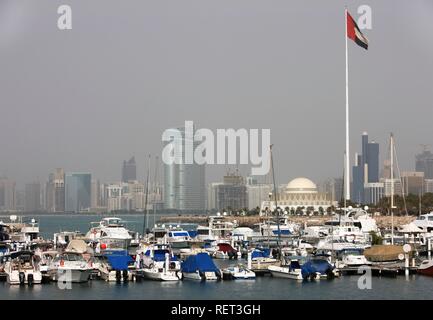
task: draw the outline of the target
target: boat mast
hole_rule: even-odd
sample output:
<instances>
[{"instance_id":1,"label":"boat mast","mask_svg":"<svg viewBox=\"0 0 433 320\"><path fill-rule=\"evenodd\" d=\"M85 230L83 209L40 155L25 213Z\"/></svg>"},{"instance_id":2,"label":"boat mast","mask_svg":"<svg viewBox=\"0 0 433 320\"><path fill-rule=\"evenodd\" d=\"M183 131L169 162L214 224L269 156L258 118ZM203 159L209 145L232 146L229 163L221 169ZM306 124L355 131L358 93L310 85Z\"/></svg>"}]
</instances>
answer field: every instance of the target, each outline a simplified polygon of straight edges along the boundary
<instances>
[{"instance_id":1,"label":"boat mast","mask_svg":"<svg viewBox=\"0 0 433 320\"><path fill-rule=\"evenodd\" d=\"M151 156L149 153L148 160L148 165L146 181L146 185L145 200L145 212L143 224L143 236L144 236L147 230L148 216L148 207L147 209L148 197L149 182L150 164Z\"/></svg>"},{"instance_id":2,"label":"boat mast","mask_svg":"<svg viewBox=\"0 0 433 320\"><path fill-rule=\"evenodd\" d=\"M393 214L394 202L394 172L393 168L394 164L393 165L394 159L393 160L394 153L394 144L393 133L391 133L390 136L390 168L391 188L391 203L390 207L391 213L391 244L394 245L394 218Z\"/></svg>"},{"instance_id":3,"label":"boat mast","mask_svg":"<svg viewBox=\"0 0 433 320\"><path fill-rule=\"evenodd\" d=\"M155 199L158 192L158 188L159 184L157 181L158 175L158 162L159 158L160 157L156 156L155 165L155 172L154 181L154 185L153 206L153 224L155 225L156 214L156 210Z\"/></svg>"},{"instance_id":4,"label":"boat mast","mask_svg":"<svg viewBox=\"0 0 433 320\"><path fill-rule=\"evenodd\" d=\"M278 229L277 246L279 250L280 248L280 232L279 213L277 201L277 191L275 177L274 170L273 157L272 150L273 144L271 144L270 147L270 151L272 175L274 191L275 211L276 209L277 219L277 231Z\"/></svg>"}]
</instances>

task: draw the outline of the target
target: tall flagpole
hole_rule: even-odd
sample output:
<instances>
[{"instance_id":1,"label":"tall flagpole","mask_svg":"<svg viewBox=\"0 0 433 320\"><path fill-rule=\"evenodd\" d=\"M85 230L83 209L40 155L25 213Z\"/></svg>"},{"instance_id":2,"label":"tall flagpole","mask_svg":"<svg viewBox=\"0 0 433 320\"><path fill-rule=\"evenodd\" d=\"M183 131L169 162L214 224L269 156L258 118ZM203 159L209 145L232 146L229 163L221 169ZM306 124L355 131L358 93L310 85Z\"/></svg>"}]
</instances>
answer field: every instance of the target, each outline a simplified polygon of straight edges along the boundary
<instances>
[{"instance_id":1,"label":"tall flagpole","mask_svg":"<svg viewBox=\"0 0 433 320\"><path fill-rule=\"evenodd\" d=\"M348 94L349 96L348 89L348 57L347 24L347 16L348 12L346 7L345 10L345 48L346 68L345 72L346 80L346 161L345 188L346 186L345 200L350 200L350 162L349 141L349 101Z\"/></svg>"}]
</instances>

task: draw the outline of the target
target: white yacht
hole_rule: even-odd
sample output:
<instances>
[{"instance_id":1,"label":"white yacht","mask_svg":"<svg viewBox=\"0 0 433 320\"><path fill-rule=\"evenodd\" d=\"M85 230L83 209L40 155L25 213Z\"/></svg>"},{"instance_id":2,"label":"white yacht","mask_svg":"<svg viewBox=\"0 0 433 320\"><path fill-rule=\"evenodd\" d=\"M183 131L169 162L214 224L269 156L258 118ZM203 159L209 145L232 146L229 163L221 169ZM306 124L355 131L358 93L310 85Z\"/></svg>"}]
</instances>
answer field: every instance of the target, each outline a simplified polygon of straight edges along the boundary
<instances>
[{"instance_id":1,"label":"white yacht","mask_svg":"<svg viewBox=\"0 0 433 320\"><path fill-rule=\"evenodd\" d=\"M430 213L418 216L414 222L413 222L416 226L420 228L424 231L426 232L430 232L433 231L433 211Z\"/></svg>"},{"instance_id":2,"label":"white yacht","mask_svg":"<svg viewBox=\"0 0 433 320\"><path fill-rule=\"evenodd\" d=\"M262 236L278 236L278 234L281 236L289 236L295 234L300 230L300 226L297 224L290 221L286 218L281 218L278 223L270 220L259 224L259 231Z\"/></svg>"},{"instance_id":3,"label":"white yacht","mask_svg":"<svg viewBox=\"0 0 433 320\"><path fill-rule=\"evenodd\" d=\"M27 251L19 251L11 254L8 261L5 263L4 270L6 274L7 278L7 282L12 285L22 285L27 284L30 286L34 284L40 284L42 281L42 274L37 263L35 261L33 252Z\"/></svg>"},{"instance_id":4,"label":"white yacht","mask_svg":"<svg viewBox=\"0 0 433 320\"><path fill-rule=\"evenodd\" d=\"M92 222L90 229L85 236L88 240L99 243L102 249L126 249L130 244L133 237L131 235L128 229L125 228L124 223L120 218L112 217L108 217L103 219L99 222Z\"/></svg>"},{"instance_id":5,"label":"white yacht","mask_svg":"<svg viewBox=\"0 0 433 320\"><path fill-rule=\"evenodd\" d=\"M236 265L238 266L229 267L223 270L223 279L244 280L248 280L255 279L257 275L253 271L242 265Z\"/></svg>"},{"instance_id":6,"label":"white yacht","mask_svg":"<svg viewBox=\"0 0 433 320\"><path fill-rule=\"evenodd\" d=\"M316 246L317 251L325 253L330 252L336 252L344 250L354 249L359 250L363 250L371 246L367 243L363 243L349 242L341 238L331 236L327 236L326 238L320 240Z\"/></svg>"},{"instance_id":7,"label":"white yacht","mask_svg":"<svg viewBox=\"0 0 433 320\"><path fill-rule=\"evenodd\" d=\"M138 262L136 266L137 272L142 275L146 279L164 281L178 281L182 279L181 265L179 260L178 260L171 254L167 248L150 247L145 253L141 255L137 255Z\"/></svg>"},{"instance_id":8,"label":"white yacht","mask_svg":"<svg viewBox=\"0 0 433 320\"><path fill-rule=\"evenodd\" d=\"M269 266L268 269L271 274L273 277L290 279L295 280L303 280L302 271L299 259L295 257L291 257L290 259L281 266L273 265Z\"/></svg>"},{"instance_id":9,"label":"white yacht","mask_svg":"<svg viewBox=\"0 0 433 320\"><path fill-rule=\"evenodd\" d=\"M65 252L65 253L57 255L51 263L49 267L49 272L52 276L52 279L56 281L60 281L76 283L86 282L90 279L90 275L93 269L84 259L80 253L72 252Z\"/></svg>"}]
</instances>

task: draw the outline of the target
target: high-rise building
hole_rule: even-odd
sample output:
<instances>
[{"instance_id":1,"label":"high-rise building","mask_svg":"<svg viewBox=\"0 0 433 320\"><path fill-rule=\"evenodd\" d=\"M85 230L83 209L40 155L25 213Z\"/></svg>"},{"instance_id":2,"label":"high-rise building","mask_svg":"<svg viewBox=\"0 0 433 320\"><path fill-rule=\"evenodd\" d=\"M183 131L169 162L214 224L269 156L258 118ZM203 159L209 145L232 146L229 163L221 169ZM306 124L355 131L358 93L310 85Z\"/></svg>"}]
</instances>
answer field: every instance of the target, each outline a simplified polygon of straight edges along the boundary
<instances>
[{"instance_id":1,"label":"high-rise building","mask_svg":"<svg viewBox=\"0 0 433 320\"><path fill-rule=\"evenodd\" d=\"M230 173L224 176L223 183L216 185L215 200L215 209L220 210L232 211L236 211L241 210L248 207L247 187L246 186L243 177L237 174L230 174Z\"/></svg>"},{"instance_id":2,"label":"high-rise building","mask_svg":"<svg viewBox=\"0 0 433 320\"><path fill-rule=\"evenodd\" d=\"M425 179L424 184L424 192L427 193L433 193L433 179Z\"/></svg>"},{"instance_id":3,"label":"high-rise building","mask_svg":"<svg viewBox=\"0 0 433 320\"><path fill-rule=\"evenodd\" d=\"M344 183L344 179L342 178L333 178L331 181L331 200L333 201L340 202L343 198L344 200L344 188L343 190Z\"/></svg>"},{"instance_id":4,"label":"high-rise building","mask_svg":"<svg viewBox=\"0 0 433 320\"><path fill-rule=\"evenodd\" d=\"M260 208L263 202L269 200L269 195L273 190L273 188L271 184L265 184L259 183L261 184L253 184L247 185L247 193L248 197L247 201L249 209L253 209L258 207Z\"/></svg>"},{"instance_id":5,"label":"high-rise building","mask_svg":"<svg viewBox=\"0 0 433 320\"><path fill-rule=\"evenodd\" d=\"M356 154L355 155L355 164L352 168L352 179L353 179L352 183L351 200L357 203L363 203L364 193L364 166L362 162L362 155Z\"/></svg>"},{"instance_id":6,"label":"high-rise building","mask_svg":"<svg viewBox=\"0 0 433 320\"><path fill-rule=\"evenodd\" d=\"M132 158L127 161L123 161L122 174L122 182L125 182L134 181L137 179L136 172L136 166L135 157L133 156Z\"/></svg>"},{"instance_id":7,"label":"high-rise building","mask_svg":"<svg viewBox=\"0 0 433 320\"><path fill-rule=\"evenodd\" d=\"M50 174L46 187L45 195L46 199L46 210L49 212L65 212L65 193L64 174L64 170L61 168L56 168L55 172Z\"/></svg>"},{"instance_id":8,"label":"high-rise building","mask_svg":"<svg viewBox=\"0 0 433 320\"><path fill-rule=\"evenodd\" d=\"M394 195L402 196L402 187L401 180L399 179L382 179L381 181L384 185L384 196L389 197L391 196L392 190L392 185L394 185L394 191L393 189Z\"/></svg>"},{"instance_id":9,"label":"high-rise building","mask_svg":"<svg viewBox=\"0 0 433 320\"><path fill-rule=\"evenodd\" d=\"M418 195L422 195L424 190L424 172L402 172L401 175L402 184L402 188L404 195L413 194Z\"/></svg>"},{"instance_id":10,"label":"high-rise building","mask_svg":"<svg viewBox=\"0 0 433 320\"><path fill-rule=\"evenodd\" d=\"M7 211L12 211L16 209L16 190L15 192L16 185L15 181L12 180L5 177L1 178L0 176L0 210Z\"/></svg>"},{"instance_id":11,"label":"high-rise building","mask_svg":"<svg viewBox=\"0 0 433 320\"><path fill-rule=\"evenodd\" d=\"M41 184L38 182L34 182L25 185L25 202L24 211L29 212L40 211L42 207L41 204L41 198L42 192Z\"/></svg>"},{"instance_id":12,"label":"high-rise building","mask_svg":"<svg viewBox=\"0 0 433 320\"><path fill-rule=\"evenodd\" d=\"M101 185L98 179L92 179L91 184L91 208L97 208L101 207L101 190L100 192Z\"/></svg>"},{"instance_id":13,"label":"high-rise building","mask_svg":"<svg viewBox=\"0 0 433 320\"><path fill-rule=\"evenodd\" d=\"M427 150L425 150L421 153L416 155L416 160L415 171L424 173L426 179L433 179L433 153Z\"/></svg>"},{"instance_id":14,"label":"high-rise building","mask_svg":"<svg viewBox=\"0 0 433 320\"><path fill-rule=\"evenodd\" d=\"M364 203L366 199L364 199L364 190L365 184L370 183L374 183L379 182L379 144L373 141L368 143L368 135L366 131L362 135L362 154L356 154L355 159L355 164L352 169L352 175L353 179L352 184L352 201L359 203Z\"/></svg>"},{"instance_id":15,"label":"high-rise building","mask_svg":"<svg viewBox=\"0 0 433 320\"><path fill-rule=\"evenodd\" d=\"M77 212L89 210L91 206L91 173L66 173L64 181L65 187L65 211L70 212Z\"/></svg>"},{"instance_id":16,"label":"high-rise building","mask_svg":"<svg viewBox=\"0 0 433 320\"><path fill-rule=\"evenodd\" d=\"M364 202L367 204L377 204L384 195L384 183L378 182L374 182L376 183L366 183L364 189L364 194L365 198Z\"/></svg>"},{"instance_id":17,"label":"high-rise building","mask_svg":"<svg viewBox=\"0 0 433 320\"><path fill-rule=\"evenodd\" d=\"M200 211L205 210L206 206L205 177L205 166L196 163L186 164L185 157L185 150L195 149L200 144L185 134L185 128L179 128L177 129L172 129L174 140L170 142L174 147L174 155L175 161L171 164L164 164L164 207L167 209L175 209L185 211Z\"/></svg>"}]
</instances>

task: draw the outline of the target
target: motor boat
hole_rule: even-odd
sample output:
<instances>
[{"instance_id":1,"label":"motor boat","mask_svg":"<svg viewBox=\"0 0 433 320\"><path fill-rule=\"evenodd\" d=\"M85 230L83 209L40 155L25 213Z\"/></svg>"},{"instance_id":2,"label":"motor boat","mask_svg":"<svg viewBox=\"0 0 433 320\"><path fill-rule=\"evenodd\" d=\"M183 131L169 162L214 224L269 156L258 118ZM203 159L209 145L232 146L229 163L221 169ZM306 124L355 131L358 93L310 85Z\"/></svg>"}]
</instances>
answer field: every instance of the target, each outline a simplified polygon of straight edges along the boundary
<instances>
[{"instance_id":1,"label":"motor boat","mask_svg":"<svg viewBox=\"0 0 433 320\"><path fill-rule=\"evenodd\" d=\"M54 248L65 248L68 244L71 241L78 238L83 237L83 234L79 231L60 231L62 232L54 233L53 238L53 242Z\"/></svg>"},{"instance_id":2,"label":"motor boat","mask_svg":"<svg viewBox=\"0 0 433 320\"><path fill-rule=\"evenodd\" d=\"M102 255L98 257L99 274L101 278L106 281L110 282L114 281L119 282L123 280L125 282L129 280L131 275L129 271L129 266L135 262L129 254L127 250L115 249L110 250L105 250Z\"/></svg>"},{"instance_id":3,"label":"motor boat","mask_svg":"<svg viewBox=\"0 0 433 320\"><path fill-rule=\"evenodd\" d=\"M301 271L303 279L319 280L320 279L331 279L339 275L339 270L335 268L336 267L329 262L329 256L325 255L316 255L306 262L301 266Z\"/></svg>"},{"instance_id":4,"label":"motor boat","mask_svg":"<svg viewBox=\"0 0 433 320\"><path fill-rule=\"evenodd\" d=\"M124 223L120 218L112 217L107 217L98 222L92 222L90 230L86 234L85 238L92 242L97 243L97 251L109 249L127 249L131 242L133 238L131 235L129 230L125 228Z\"/></svg>"},{"instance_id":5,"label":"motor boat","mask_svg":"<svg viewBox=\"0 0 433 320\"><path fill-rule=\"evenodd\" d=\"M271 255L271 250L269 249L261 249L255 248L251 253L251 268L254 272L259 273L265 273L269 272L268 267L271 266L280 266L282 262L278 259L273 258Z\"/></svg>"},{"instance_id":6,"label":"motor boat","mask_svg":"<svg viewBox=\"0 0 433 320\"><path fill-rule=\"evenodd\" d=\"M372 264L363 254L363 250L357 249L346 249L339 253L338 252L337 258L339 257L343 266L349 267L353 267L368 266Z\"/></svg>"},{"instance_id":7,"label":"motor boat","mask_svg":"<svg viewBox=\"0 0 433 320\"><path fill-rule=\"evenodd\" d=\"M183 277L183 279L188 279L204 281L215 280L222 280L222 275L221 270L215 265L208 253L197 253L199 254L189 256L181 265L181 269Z\"/></svg>"},{"instance_id":8,"label":"motor boat","mask_svg":"<svg viewBox=\"0 0 433 320\"><path fill-rule=\"evenodd\" d=\"M147 279L163 281L178 281L182 279L181 265L175 256L171 255L169 250L166 248L150 248L143 254L137 254L136 267L137 273L143 276L143 278Z\"/></svg>"},{"instance_id":9,"label":"motor boat","mask_svg":"<svg viewBox=\"0 0 433 320\"><path fill-rule=\"evenodd\" d=\"M226 243L218 243L217 246L217 250L215 251L214 252L212 256L215 258L220 259L237 259L238 255L238 254L237 250L233 248L230 244Z\"/></svg>"},{"instance_id":10,"label":"motor boat","mask_svg":"<svg viewBox=\"0 0 433 320\"><path fill-rule=\"evenodd\" d=\"M4 240L10 240L11 242L24 244L29 245L33 243L39 239L39 225L37 221L33 218L28 221L24 221L23 217L19 217L15 215L11 215L9 218L10 222L6 222L0 221L1 228L2 232L2 238L8 238Z\"/></svg>"},{"instance_id":11,"label":"motor boat","mask_svg":"<svg viewBox=\"0 0 433 320\"><path fill-rule=\"evenodd\" d=\"M91 273L93 269L88 262L84 260L83 256L79 253L75 252L65 252L56 256L52 262L49 267L49 272L52 276L52 279L55 281L78 283L87 282L90 278Z\"/></svg>"},{"instance_id":12,"label":"motor boat","mask_svg":"<svg viewBox=\"0 0 433 320\"><path fill-rule=\"evenodd\" d=\"M260 224L259 225L259 231L262 236L267 236L265 237L274 236L289 236L294 234L298 232L300 228L298 224L291 222L286 218L281 218L278 223L274 221L269 220Z\"/></svg>"},{"instance_id":13,"label":"motor boat","mask_svg":"<svg viewBox=\"0 0 433 320\"><path fill-rule=\"evenodd\" d=\"M416 226L420 228L424 231L426 232L430 232L433 231L433 210L432 212L418 216L414 222L413 222Z\"/></svg>"},{"instance_id":14,"label":"motor boat","mask_svg":"<svg viewBox=\"0 0 433 320\"><path fill-rule=\"evenodd\" d=\"M433 260L423 260L418 268L417 272L422 275L433 277Z\"/></svg>"},{"instance_id":15,"label":"motor boat","mask_svg":"<svg viewBox=\"0 0 433 320\"><path fill-rule=\"evenodd\" d=\"M363 250L370 247L370 245L366 243L359 243L349 242L343 239L339 238L335 238L331 236L329 236L325 238L321 240L320 240L316 246L316 250L319 251L327 253L328 252L341 251L351 249Z\"/></svg>"},{"instance_id":16,"label":"motor boat","mask_svg":"<svg viewBox=\"0 0 433 320\"><path fill-rule=\"evenodd\" d=\"M5 264L4 269L7 278L7 282L12 285L23 285L27 284L30 286L34 284L40 284L42 281L42 274L37 263L34 254L30 251L21 251L19 252L14 252L10 254L9 259Z\"/></svg>"},{"instance_id":17,"label":"motor boat","mask_svg":"<svg viewBox=\"0 0 433 320\"><path fill-rule=\"evenodd\" d=\"M304 259L301 257L297 258L293 256L289 259L291 260L285 261L284 265L278 266L272 265L268 267L269 272L270 272L273 277L290 279L295 280L302 280L304 279L302 273L301 265L300 263L301 259Z\"/></svg>"},{"instance_id":18,"label":"motor boat","mask_svg":"<svg viewBox=\"0 0 433 320\"><path fill-rule=\"evenodd\" d=\"M223 270L223 279L242 280L248 280L255 279L256 275L253 271L242 265L236 265L238 266L229 267Z\"/></svg>"}]
</instances>

